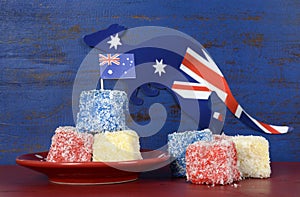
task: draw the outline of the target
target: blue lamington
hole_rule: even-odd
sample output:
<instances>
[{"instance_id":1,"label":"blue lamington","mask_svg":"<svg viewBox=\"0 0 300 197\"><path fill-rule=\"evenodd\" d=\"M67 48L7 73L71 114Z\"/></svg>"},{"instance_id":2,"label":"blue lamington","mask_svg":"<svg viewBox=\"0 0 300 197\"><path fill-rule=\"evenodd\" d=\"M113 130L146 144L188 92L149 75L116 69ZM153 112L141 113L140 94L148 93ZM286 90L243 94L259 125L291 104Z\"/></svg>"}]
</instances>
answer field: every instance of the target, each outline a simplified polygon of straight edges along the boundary
<instances>
[{"instance_id":1,"label":"blue lamington","mask_svg":"<svg viewBox=\"0 0 300 197\"><path fill-rule=\"evenodd\" d=\"M170 156L175 160L171 162L170 166L172 174L175 177L185 177L186 175L186 162L185 157L187 146L197 141L203 140L206 141L212 141L213 138L212 133L209 129L204 129L206 130L199 131L195 131L175 132L173 133L168 135L168 151L170 155Z\"/></svg>"},{"instance_id":2,"label":"blue lamington","mask_svg":"<svg viewBox=\"0 0 300 197\"><path fill-rule=\"evenodd\" d=\"M125 113L128 109L128 100L126 92L122 91L114 90L91 90L87 91L83 91L80 95L79 106L79 112L77 115L77 122L76 127L80 132L84 132L95 133L109 131L109 132L122 130L126 130L126 120Z\"/></svg>"}]
</instances>

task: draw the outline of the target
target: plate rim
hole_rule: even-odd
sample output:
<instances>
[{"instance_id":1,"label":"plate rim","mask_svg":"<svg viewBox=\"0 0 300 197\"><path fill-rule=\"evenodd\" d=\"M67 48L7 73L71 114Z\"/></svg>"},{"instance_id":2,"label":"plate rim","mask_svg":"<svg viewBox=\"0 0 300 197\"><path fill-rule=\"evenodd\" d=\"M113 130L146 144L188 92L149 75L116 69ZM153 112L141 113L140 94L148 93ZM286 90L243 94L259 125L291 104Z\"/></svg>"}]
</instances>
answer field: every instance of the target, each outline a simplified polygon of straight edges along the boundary
<instances>
[{"instance_id":1,"label":"plate rim","mask_svg":"<svg viewBox=\"0 0 300 197\"><path fill-rule=\"evenodd\" d=\"M160 157L157 157L149 158L138 160L120 161L114 162L101 162L97 161L83 162L49 162L45 160L42 159L38 160L38 156L36 160L30 159L24 159L23 157L34 155L43 155L48 153L49 151L36 152L28 153L23 154L16 157L16 163L19 165L27 167L37 167L58 168L69 167L76 168L88 167L91 168L107 167L120 166L129 166L138 164L149 163L165 162L169 160L170 159L170 155L166 151L156 150L141 150L141 152L158 151L164 156Z\"/></svg>"}]
</instances>

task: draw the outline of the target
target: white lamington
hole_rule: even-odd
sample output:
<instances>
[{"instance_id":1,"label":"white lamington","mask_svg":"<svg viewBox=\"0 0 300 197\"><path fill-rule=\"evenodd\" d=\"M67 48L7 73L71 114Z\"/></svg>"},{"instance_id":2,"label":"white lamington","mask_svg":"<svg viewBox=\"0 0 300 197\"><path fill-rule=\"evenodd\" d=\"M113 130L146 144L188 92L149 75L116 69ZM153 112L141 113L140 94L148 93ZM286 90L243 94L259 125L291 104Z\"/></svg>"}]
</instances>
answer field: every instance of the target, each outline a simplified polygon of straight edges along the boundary
<instances>
[{"instance_id":1,"label":"white lamington","mask_svg":"<svg viewBox=\"0 0 300 197\"><path fill-rule=\"evenodd\" d=\"M94 134L93 155L93 161L107 162L126 161L137 160L141 160L142 158L140 151L139 136L135 131L131 130L123 130L125 131L106 132Z\"/></svg>"},{"instance_id":2,"label":"white lamington","mask_svg":"<svg viewBox=\"0 0 300 197\"><path fill-rule=\"evenodd\" d=\"M233 140L235 144L237 151L239 165L239 169L242 173L242 177L247 178L247 177L256 178L266 178L270 177L271 173L270 161L269 150L269 143L267 139L261 136L254 136L250 135L252 136L237 136L233 137Z\"/></svg>"}]
</instances>

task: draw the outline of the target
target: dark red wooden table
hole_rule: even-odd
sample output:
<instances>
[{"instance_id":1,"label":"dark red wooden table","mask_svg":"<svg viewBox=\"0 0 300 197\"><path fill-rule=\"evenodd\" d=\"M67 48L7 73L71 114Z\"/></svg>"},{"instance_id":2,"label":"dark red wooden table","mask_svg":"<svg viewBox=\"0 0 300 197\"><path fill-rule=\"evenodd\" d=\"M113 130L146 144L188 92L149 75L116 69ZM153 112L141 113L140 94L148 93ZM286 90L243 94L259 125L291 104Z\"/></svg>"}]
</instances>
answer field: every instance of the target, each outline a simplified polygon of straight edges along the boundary
<instances>
[{"instance_id":1,"label":"dark red wooden table","mask_svg":"<svg viewBox=\"0 0 300 197\"><path fill-rule=\"evenodd\" d=\"M77 186L65 185L61 185L50 183L44 175L23 167L12 165L0 166L0 197L28 196L33 197L37 196L40 197L52 196L50 197L69 196L133 196L170 197L179 196L183 197L190 196L216 196L220 197L225 196L278 196L282 197L284 196L295 197L300 195L300 162L292 162L286 163L280 162L272 163L272 174L270 179L247 179L239 182L235 185L215 186L213 187L205 185L196 185L188 183L184 179L176 178L172 178L168 167L149 172L141 173L140 178L136 181L127 183L110 185Z\"/></svg>"}]
</instances>

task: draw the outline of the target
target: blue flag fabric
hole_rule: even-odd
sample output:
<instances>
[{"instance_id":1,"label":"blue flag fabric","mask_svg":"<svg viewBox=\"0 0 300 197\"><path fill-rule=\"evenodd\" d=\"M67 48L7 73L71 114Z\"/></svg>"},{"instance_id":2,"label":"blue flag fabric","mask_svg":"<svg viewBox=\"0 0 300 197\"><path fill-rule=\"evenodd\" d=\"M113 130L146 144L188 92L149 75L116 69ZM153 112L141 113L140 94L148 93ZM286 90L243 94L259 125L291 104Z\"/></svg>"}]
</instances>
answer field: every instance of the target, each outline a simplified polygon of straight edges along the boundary
<instances>
[{"instance_id":1,"label":"blue flag fabric","mask_svg":"<svg viewBox=\"0 0 300 197\"><path fill-rule=\"evenodd\" d=\"M117 24L113 24L108 27L108 28L100 30L96 32L86 35L84 35L83 39L86 44L91 47L96 47L97 45L98 44L107 38L112 35L114 35L117 33L120 35L118 36L122 36L122 35L127 29L127 27Z\"/></svg>"},{"instance_id":2,"label":"blue flag fabric","mask_svg":"<svg viewBox=\"0 0 300 197\"><path fill-rule=\"evenodd\" d=\"M135 67L134 54L99 54L100 75L102 79L121 79L132 78L136 78Z\"/></svg>"}]
</instances>

